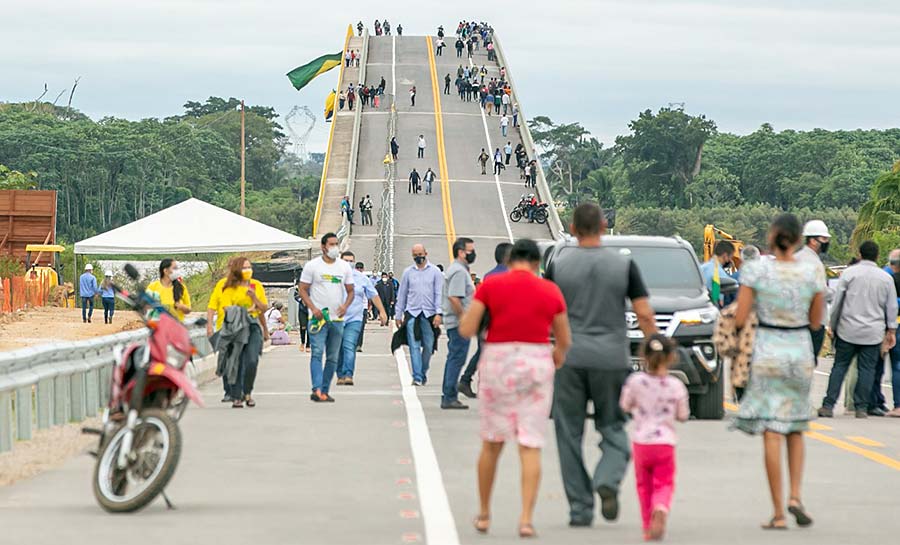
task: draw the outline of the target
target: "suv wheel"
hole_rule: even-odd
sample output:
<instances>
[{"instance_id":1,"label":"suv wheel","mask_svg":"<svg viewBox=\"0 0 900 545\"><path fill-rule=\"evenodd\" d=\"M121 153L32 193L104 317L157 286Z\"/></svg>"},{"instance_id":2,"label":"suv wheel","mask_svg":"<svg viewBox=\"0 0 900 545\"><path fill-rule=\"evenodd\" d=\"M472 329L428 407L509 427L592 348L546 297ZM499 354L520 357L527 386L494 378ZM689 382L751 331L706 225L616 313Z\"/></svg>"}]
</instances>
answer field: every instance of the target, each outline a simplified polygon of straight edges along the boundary
<instances>
[{"instance_id":1,"label":"suv wheel","mask_svg":"<svg viewBox=\"0 0 900 545\"><path fill-rule=\"evenodd\" d=\"M698 394L691 397L691 411L695 418L703 420L720 420L724 418L724 378L721 371L717 381L709 383L706 394ZM722 364L720 363L720 369Z\"/></svg>"}]
</instances>

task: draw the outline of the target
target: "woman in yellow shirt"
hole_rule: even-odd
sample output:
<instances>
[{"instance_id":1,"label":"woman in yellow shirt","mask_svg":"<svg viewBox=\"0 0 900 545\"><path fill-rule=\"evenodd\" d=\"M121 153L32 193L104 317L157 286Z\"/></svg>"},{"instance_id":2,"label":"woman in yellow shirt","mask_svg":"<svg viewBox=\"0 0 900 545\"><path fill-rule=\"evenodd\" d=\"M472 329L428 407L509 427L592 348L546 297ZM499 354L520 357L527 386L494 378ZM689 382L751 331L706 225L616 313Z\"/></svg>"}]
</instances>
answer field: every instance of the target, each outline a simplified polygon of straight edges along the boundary
<instances>
[{"instance_id":1,"label":"woman in yellow shirt","mask_svg":"<svg viewBox=\"0 0 900 545\"><path fill-rule=\"evenodd\" d=\"M217 283L210 297L207 313L207 334L212 337L213 329L213 316L216 315L216 330L221 329L225 318L225 309L230 306L240 306L247 309L251 320L248 340L242 350L236 384L228 384L224 374L223 379L226 394L223 402L232 401L232 408L242 408L245 402L248 407L254 407L256 403L251 396L255 380L264 337L268 337L261 315L268 307L268 303L263 286L259 281L252 279L253 269L250 261L244 257L235 257L229 263L227 276Z\"/></svg>"},{"instance_id":2,"label":"woman in yellow shirt","mask_svg":"<svg viewBox=\"0 0 900 545\"><path fill-rule=\"evenodd\" d=\"M163 307L178 320L183 322L185 315L191 313L191 300L187 288L182 281L182 275L178 262L169 258L161 260L159 267L159 280L153 282L147 286L146 291L156 293Z\"/></svg>"}]
</instances>

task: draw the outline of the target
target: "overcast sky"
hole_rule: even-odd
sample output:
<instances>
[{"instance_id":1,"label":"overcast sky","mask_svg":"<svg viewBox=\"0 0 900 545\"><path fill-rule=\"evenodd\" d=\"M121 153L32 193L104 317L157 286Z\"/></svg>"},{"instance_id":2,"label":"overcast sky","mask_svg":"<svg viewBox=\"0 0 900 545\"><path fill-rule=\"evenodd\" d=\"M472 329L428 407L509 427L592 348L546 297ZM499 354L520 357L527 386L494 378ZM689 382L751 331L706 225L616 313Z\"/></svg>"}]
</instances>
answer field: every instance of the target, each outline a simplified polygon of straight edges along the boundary
<instances>
[{"instance_id":1,"label":"overcast sky","mask_svg":"<svg viewBox=\"0 0 900 545\"><path fill-rule=\"evenodd\" d=\"M452 30L459 19L489 19L503 42L527 116L546 115L558 122L578 121L609 146L640 110L683 101L689 114L703 113L717 122L720 131L746 133L769 121L779 130L879 128L898 126L897 96L900 79L896 64L900 51L895 29L900 28L900 2L893 0L705 0L688 1L666 0L578 0L475 2L370 1L314 2L307 0L150 0L138 3L118 0L0 0L3 42L0 53L0 101L16 102L34 99L48 83L50 100L81 76L73 105L92 117L114 116L135 119L178 114L184 101L216 96L245 98L249 104L273 105L283 116L295 105L306 105L318 113L339 72L335 69L296 93L284 73L320 55L340 50L347 23L387 18L395 25L402 22L406 34L432 34L439 23ZM323 151L327 133L320 117L309 150Z\"/></svg>"}]
</instances>

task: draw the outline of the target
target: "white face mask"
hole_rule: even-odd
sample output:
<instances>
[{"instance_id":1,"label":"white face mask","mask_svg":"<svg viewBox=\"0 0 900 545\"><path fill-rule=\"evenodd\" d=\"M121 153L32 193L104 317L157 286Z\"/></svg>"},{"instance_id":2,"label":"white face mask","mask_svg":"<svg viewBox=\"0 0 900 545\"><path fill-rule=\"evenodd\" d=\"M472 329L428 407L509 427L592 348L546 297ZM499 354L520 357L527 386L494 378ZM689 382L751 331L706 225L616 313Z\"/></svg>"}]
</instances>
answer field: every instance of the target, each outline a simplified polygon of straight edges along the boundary
<instances>
[{"instance_id":1,"label":"white face mask","mask_svg":"<svg viewBox=\"0 0 900 545\"><path fill-rule=\"evenodd\" d=\"M182 273L180 269L178 268L173 268L170 273L170 278L174 280L178 280L178 279L182 278Z\"/></svg>"},{"instance_id":2,"label":"white face mask","mask_svg":"<svg viewBox=\"0 0 900 545\"><path fill-rule=\"evenodd\" d=\"M335 260L339 258L340 256L340 252L339 247L335 246L328 249L326 254L330 259Z\"/></svg>"}]
</instances>

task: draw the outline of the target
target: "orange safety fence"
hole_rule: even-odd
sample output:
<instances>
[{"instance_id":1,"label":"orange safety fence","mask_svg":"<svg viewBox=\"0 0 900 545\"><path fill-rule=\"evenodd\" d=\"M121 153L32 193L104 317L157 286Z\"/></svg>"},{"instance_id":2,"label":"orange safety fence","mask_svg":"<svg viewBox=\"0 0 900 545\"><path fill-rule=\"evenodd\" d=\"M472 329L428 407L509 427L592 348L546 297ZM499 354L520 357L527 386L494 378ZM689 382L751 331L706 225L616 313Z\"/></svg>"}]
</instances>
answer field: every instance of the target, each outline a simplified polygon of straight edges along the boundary
<instances>
[{"instance_id":1,"label":"orange safety fence","mask_svg":"<svg viewBox=\"0 0 900 545\"><path fill-rule=\"evenodd\" d=\"M49 303L51 294L50 279L49 275L34 275L30 277L15 277L2 279L2 291L0 291L0 313L9 313L28 308L45 306Z\"/></svg>"}]
</instances>

